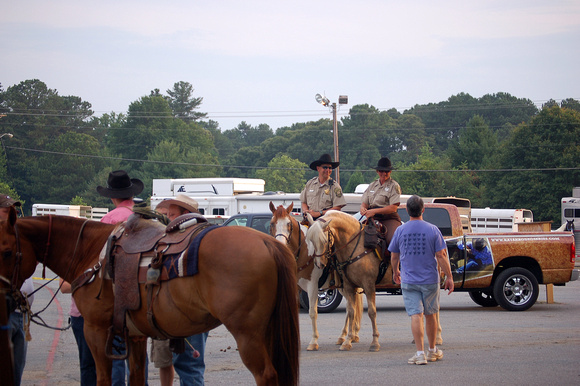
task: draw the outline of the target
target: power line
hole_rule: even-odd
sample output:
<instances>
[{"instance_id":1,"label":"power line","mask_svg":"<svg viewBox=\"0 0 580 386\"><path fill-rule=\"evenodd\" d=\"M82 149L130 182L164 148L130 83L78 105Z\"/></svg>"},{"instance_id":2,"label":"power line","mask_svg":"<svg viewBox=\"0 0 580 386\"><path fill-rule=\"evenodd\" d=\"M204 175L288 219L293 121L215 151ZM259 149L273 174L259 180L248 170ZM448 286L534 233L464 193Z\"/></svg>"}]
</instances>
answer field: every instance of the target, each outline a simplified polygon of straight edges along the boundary
<instances>
[{"instance_id":1,"label":"power line","mask_svg":"<svg viewBox=\"0 0 580 386\"><path fill-rule=\"evenodd\" d=\"M118 157L93 155L85 154L60 152L36 149L31 149L19 147L5 146L10 149L41 153L67 156L115 160L130 162L137 162L189 166L211 167L222 168L255 169L286 170L311 170L308 168L285 168L279 167L257 166L229 165L208 164L170 161L161 161L137 159ZM580 167L561 167L559 168L535 168L513 169L424 169L420 170L410 169L397 169L396 172L515 172L538 171L561 171L580 170ZM343 169L343 171L353 172L362 171L358 169Z\"/></svg>"}]
</instances>

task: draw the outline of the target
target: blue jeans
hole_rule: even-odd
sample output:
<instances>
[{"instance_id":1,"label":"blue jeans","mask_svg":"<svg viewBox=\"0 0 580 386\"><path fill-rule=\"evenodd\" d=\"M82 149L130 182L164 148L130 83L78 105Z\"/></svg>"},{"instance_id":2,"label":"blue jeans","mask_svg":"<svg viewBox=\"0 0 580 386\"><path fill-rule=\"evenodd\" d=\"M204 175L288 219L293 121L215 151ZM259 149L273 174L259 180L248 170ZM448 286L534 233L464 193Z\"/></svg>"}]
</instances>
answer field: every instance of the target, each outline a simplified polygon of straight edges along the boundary
<instances>
[{"instance_id":1,"label":"blue jeans","mask_svg":"<svg viewBox=\"0 0 580 386\"><path fill-rule=\"evenodd\" d=\"M14 385L17 386L21 385L21 380L26 361L27 343L23 327L23 315L19 312L14 311L9 314L10 337L13 345L14 373ZM4 297L0 300L4 302Z\"/></svg>"},{"instance_id":2,"label":"blue jeans","mask_svg":"<svg viewBox=\"0 0 580 386\"><path fill-rule=\"evenodd\" d=\"M179 376L181 386L188 386L192 385L199 386L204 386L204 373L205 369L204 354L206 342L208 336L208 332L205 333L194 335L185 339L191 344L185 343L185 351L180 354L173 354L173 365L175 370ZM193 351L192 346L201 354L198 358L193 358Z\"/></svg>"},{"instance_id":3,"label":"blue jeans","mask_svg":"<svg viewBox=\"0 0 580 386\"><path fill-rule=\"evenodd\" d=\"M97 381L96 370L96 366L91 352L84 336L84 318L81 316L77 317L71 316L70 321L72 329L78 348L79 353L80 371L81 378L80 379L82 386L91 386L96 385Z\"/></svg>"},{"instance_id":4,"label":"blue jeans","mask_svg":"<svg viewBox=\"0 0 580 386\"><path fill-rule=\"evenodd\" d=\"M130 385L129 378L130 378L129 361L128 359L126 360L113 360L112 367L112 386L121 386ZM119 355L125 352L125 346L123 341L116 335L114 339L113 352L115 355ZM146 355L145 372L145 385L148 385L148 365L149 363L148 358ZM119 347L118 351L115 346Z\"/></svg>"}]
</instances>

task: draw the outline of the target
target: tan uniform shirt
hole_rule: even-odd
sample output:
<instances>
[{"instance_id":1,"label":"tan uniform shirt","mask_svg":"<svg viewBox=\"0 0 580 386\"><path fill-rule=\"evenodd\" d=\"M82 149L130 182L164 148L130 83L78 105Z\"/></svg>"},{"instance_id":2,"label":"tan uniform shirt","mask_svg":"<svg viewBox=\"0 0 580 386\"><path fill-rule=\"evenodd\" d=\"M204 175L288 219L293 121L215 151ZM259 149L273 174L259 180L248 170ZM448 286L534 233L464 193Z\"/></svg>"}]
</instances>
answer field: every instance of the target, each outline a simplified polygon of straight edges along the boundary
<instances>
[{"instance_id":1,"label":"tan uniform shirt","mask_svg":"<svg viewBox=\"0 0 580 386\"><path fill-rule=\"evenodd\" d=\"M368 208L384 207L395 204L400 203L401 188L398 183L391 178L389 178L381 187L381 185L378 179L371 183L363 195L362 202L367 204Z\"/></svg>"},{"instance_id":2,"label":"tan uniform shirt","mask_svg":"<svg viewBox=\"0 0 580 386\"><path fill-rule=\"evenodd\" d=\"M345 206L346 202L341 187L332 179L327 180L324 184L320 184L318 177L314 177L306 183L306 185L300 196L300 201L307 204L309 209L315 211L320 212L336 206ZM334 181L331 187L330 181Z\"/></svg>"}]
</instances>

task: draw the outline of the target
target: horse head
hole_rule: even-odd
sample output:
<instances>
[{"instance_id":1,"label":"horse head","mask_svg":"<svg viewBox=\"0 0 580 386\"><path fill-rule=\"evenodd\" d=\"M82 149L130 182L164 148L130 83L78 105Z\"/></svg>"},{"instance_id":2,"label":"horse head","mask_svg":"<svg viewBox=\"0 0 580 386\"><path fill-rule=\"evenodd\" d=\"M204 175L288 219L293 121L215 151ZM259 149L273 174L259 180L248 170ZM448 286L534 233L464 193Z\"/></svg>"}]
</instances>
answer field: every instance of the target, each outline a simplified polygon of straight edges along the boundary
<instances>
[{"instance_id":1,"label":"horse head","mask_svg":"<svg viewBox=\"0 0 580 386\"><path fill-rule=\"evenodd\" d=\"M36 259L24 259L23 256L28 256L31 247L28 243L23 243L19 236L19 229L17 223L17 215L16 210L12 207L9 212L8 220L0 220L0 280L2 283L2 287L14 290L19 289L25 279L31 276L36 266Z\"/></svg>"},{"instance_id":2,"label":"horse head","mask_svg":"<svg viewBox=\"0 0 580 386\"><path fill-rule=\"evenodd\" d=\"M288 206L288 208L284 208L283 205L280 205L276 208L270 200L270 209L273 215L270 224L270 234L279 241L286 245L290 245L290 240L292 236L294 225L290 214L292 213L293 203Z\"/></svg>"},{"instance_id":3,"label":"horse head","mask_svg":"<svg viewBox=\"0 0 580 386\"><path fill-rule=\"evenodd\" d=\"M565 230L574 232L575 230L574 219L568 220L567 218L566 223Z\"/></svg>"},{"instance_id":4,"label":"horse head","mask_svg":"<svg viewBox=\"0 0 580 386\"><path fill-rule=\"evenodd\" d=\"M331 218L326 220L322 218L316 221L312 221L310 226L306 234L306 243L308 250L308 254L310 257L314 257L314 263L317 268L322 269L328 264L330 253L332 247L331 243L330 230L329 226L332 220ZM309 214L309 220L313 220Z\"/></svg>"}]
</instances>

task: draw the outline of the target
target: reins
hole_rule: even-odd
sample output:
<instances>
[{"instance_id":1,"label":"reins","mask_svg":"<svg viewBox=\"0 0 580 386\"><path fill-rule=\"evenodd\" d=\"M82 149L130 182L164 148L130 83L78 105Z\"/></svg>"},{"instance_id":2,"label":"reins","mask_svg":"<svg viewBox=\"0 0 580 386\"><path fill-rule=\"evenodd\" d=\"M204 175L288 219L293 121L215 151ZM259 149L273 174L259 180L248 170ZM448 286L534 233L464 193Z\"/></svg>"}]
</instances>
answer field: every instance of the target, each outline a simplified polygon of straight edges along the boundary
<instances>
[{"instance_id":1,"label":"reins","mask_svg":"<svg viewBox=\"0 0 580 386\"><path fill-rule=\"evenodd\" d=\"M57 289L53 294L51 298L44 308L33 314L26 300L26 305L20 304L21 310L24 314L30 315L28 320L38 325L55 330L63 331L70 328L70 324L63 328L49 326L42 318L40 314L47 310L54 300L61 289L63 283L60 283ZM44 284L25 297L21 293L19 289L14 288L14 284L19 273L22 257L20 242L20 237L17 224L16 222L14 225L16 241L16 263L13 274L12 287L13 292L19 292L21 297L26 298L34 294L56 279L58 276L48 281ZM50 242L52 231L52 215L48 215L48 235L44 254L42 259L43 269L43 279L46 277L45 272L46 264L49 254ZM81 225L71 260L74 261L84 229L89 220L86 218L82 225ZM72 268L72 264L69 264L66 275L67 277Z\"/></svg>"}]
</instances>

